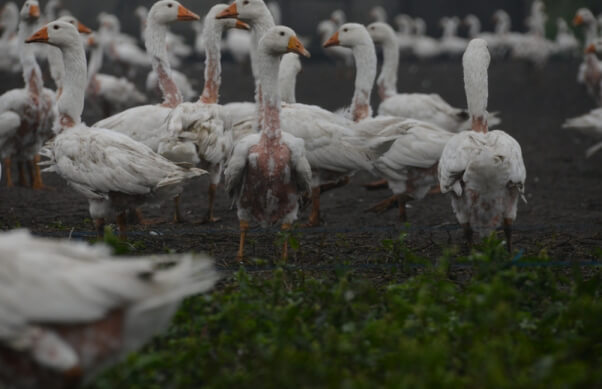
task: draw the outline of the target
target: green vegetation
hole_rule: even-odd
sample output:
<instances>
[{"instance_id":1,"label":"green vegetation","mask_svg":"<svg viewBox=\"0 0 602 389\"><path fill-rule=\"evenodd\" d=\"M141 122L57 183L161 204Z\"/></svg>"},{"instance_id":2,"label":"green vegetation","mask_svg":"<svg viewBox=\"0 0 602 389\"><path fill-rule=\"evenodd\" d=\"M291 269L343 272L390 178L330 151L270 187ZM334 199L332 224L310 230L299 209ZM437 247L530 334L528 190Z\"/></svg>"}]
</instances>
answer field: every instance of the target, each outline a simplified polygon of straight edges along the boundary
<instances>
[{"instance_id":1,"label":"green vegetation","mask_svg":"<svg viewBox=\"0 0 602 389\"><path fill-rule=\"evenodd\" d=\"M95 389L214 388L424 388L428 387L511 388L602 387L602 286L599 267L554 267L547 258L522 258L520 263L509 256L500 242L491 238L468 258L452 259L445 256L434 262L410 256L401 242L384 242L403 257L398 267L383 265L381 272L393 273L394 283L383 282L354 268L337 267L331 271L315 271L285 266L252 273L241 269L211 294L187 300L177 315L169 332L98 379L91 387ZM407 269L413 265L413 275L407 277Z\"/></svg>"}]
</instances>

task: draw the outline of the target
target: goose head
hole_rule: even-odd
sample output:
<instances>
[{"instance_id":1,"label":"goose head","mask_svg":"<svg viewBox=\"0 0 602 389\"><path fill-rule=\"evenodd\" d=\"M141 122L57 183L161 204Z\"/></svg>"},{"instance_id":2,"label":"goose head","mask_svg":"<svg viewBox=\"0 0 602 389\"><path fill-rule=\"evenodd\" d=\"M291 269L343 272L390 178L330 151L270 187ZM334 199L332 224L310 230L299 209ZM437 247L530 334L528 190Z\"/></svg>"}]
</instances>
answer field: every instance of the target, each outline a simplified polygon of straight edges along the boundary
<instances>
[{"instance_id":1,"label":"goose head","mask_svg":"<svg viewBox=\"0 0 602 389\"><path fill-rule=\"evenodd\" d=\"M260 50L277 56L283 55L287 53L295 53L308 58L311 56L297 37L293 30L284 26L275 26L266 33L260 41L259 46Z\"/></svg>"},{"instance_id":2,"label":"goose head","mask_svg":"<svg viewBox=\"0 0 602 389\"><path fill-rule=\"evenodd\" d=\"M346 15L344 11L340 9L336 9L338 10L333 11L330 18L337 26L337 27L342 25L346 23Z\"/></svg>"},{"instance_id":3,"label":"goose head","mask_svg":"<svg viewBox=\"0 0 602 389\"><path fill-rule=\"evenodd\" d=\"M414 21L414 27L415 35L420 37L425 35L426 34L427 26L425 21L421 18L415 18Z\"/></svg>"},{"instance_id":4,"label":"goose head","mask_svg":"<svg viewBox=\"0 0 602 389\"><path fill-rule=\"evenodd\" d=\"M598 38L589 45L586 47L585 52L587 54L591 54L602 53L602 38Z\"/></svg>"},{"instance_id":5,"label":"goose head","mask_svg":"<svg viewBox=\"0 0 602 389\"><path fill-rule=\"evenodd\" d=\"M252 22L268 15L271 15L269 10L263 0L237 0L215 17L218 19L235 18L247 22Z\"/></svg>"},{"instance_id":6,"label":"goose head","mask_svg":"<svg viewBox=\"0 0 602 389\"><path fill-rule=\"evenodd\" d=\"M589 9L585 8L580 8L576 13L574 20L573 18L573 23L575 26L588 25L593 24L591 23L596 23L596 20L593 14Z\"/></svg>"},{"instance_id":7,"label":"goose head","mask_svg":"<svg viewBox=\"0 0 602 389\"><path fill-rule=\"evenodd\" d=\"M380 6L376 6L371 9L370 14L370 18L376 22L386 22L388 17L387 16L387 12L384 7Z\"/></svg>"},{"instance_id":8,"label":"goose head","mask_svg":"<svg viewBox=\"0 0 602 389\"><path fill-rule=\"evenodd\" d=\"M35 23L40 17L40 9L39 4L37 0L27 0L22 7L20 13L20 18L25 21L29 23Z\"/></svg>"},{"instance_id":9,"label":"goose head","mask_svg":"<svg viewBox=\"0 0 602 389\"><path fill-rule=\"evenodd\" d=\"M54 21L43 27L26 40L26 43L46 43L61 48L78 46L82 46L79 36L79 33L75 26L69 23L62 21Z\"/></svg>"},{"instance_id":10,"label":"goose head","mask_svg":"<svg viewBox=\"0 0 602 389\"><path fill-rule=\"evenodd\" d=\"M411 34L412 26L413 22L410 16L405 14L400 14L395 17L395 23L398 29L398 31L404 34Z\"/></svg>"},{"instance_id":11,"label":"goose head","mask_svg":"<svg viewBox=\"0 0 602 389\"><path fill-rule=\"evenodd\" d=\"M373 45L371 36L363 25L354 23L348 23L341 26L337 32L324 44L325 48L333 46L340 46L349 48L353 48L362 45Z\"/></svg>"},{"instance_id":12,"label":"goose head","mask_svg":"<svg viewBox=\"0 0 602 389\"><path fill-rule=\"evenodd\" d=\"M486 40L476 38L471 40L463 56L464 81L468 104L469 111L473 119L481 119L486 121L488 96L488 70L491 59Z\"/></svg>"},{"instance_id":13,"label":"goose head","mask_svg":"<svg viewBox=\"0 0 602 389\"><path fill-rule=\"evenodd\" d=\"M386 23L380 22L376 22L371 24L367 28L369 34L373 41L378 44L383 44L387 43L394 42L396 38L395 32L391 26Z\"/></svg>"},{"instance_id":14,"label":"goose head","mask_svg":"<svg viewBox=\"0 0 602 389\"><path fill-rule=\"evenodd\" d=\"M146 20L148 16L148 8L144 6L139 6L135 9L134 14L142 21L146 21Z\"/></svg>"},{"instance_id":15,"label":"goose head","mask_svg":"<svg viewBox=\"0 0 602 389\"><path fill-rule=\"evenodd\" d=\"M562 18L558 18L557 21L557 30L559 34L564 34L569 33L569 28L567 22Z\"/></svg>"},{"instance_id":16,"label":"goose head","mask_svg":"<svg viewBox=\"0 0 602 389\"><path fill-rule=\"evenodd\" d=\"M79 33L84 34L91 34L92 30L77 20L75 17L71 16L63 16L56 20L68 23L72 25L77 29Z\"/></svg>"},{"instance_id":17,"label":"goose head","mask_svg":"<svg viewBox=\"0 0 602 389\"><path fill-rule=\"evenodd\" d=\"M466 27L467 27L469 31L469 36L474 37L480 33L481 29L481 23L479 19L476 15L472 14L470 14L465 17L463 22Z\"/></svg>"},{"instance_id":18,"label":"goose head","mask_svg":"<svg viewBox=\"0 0 602 389\"><path fill-rule=\"evenodd\" d=\"M120 23L118 18L114 15L102 12L98 15L98 19L101 29L112 34L116 34L120 32Z\"/></svg>"},{"instance_id":19,"label":"goose head","mask_svg":"<svg viewBox=\"0 0 602 389\"><path fill-rule=\"evenodd\" d=\"M162 0L155 3L151 8L148 14L148 19L160 24L168 24L177 21L187 21L200 20L199 16L186 8L178 2L174 0Z\"/></svg>"}]
</instances>

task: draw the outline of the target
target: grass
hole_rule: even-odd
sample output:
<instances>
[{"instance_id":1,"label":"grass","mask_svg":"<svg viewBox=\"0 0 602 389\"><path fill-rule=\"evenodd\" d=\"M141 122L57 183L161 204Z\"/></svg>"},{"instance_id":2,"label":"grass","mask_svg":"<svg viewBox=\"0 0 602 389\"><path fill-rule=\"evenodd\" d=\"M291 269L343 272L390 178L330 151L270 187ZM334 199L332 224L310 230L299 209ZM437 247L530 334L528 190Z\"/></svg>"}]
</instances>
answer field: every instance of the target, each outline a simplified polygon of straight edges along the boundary
<instances>
[{"instance_id":1,"label":"grass","mask_svg":"<svg viewBox=\"0 0 602 389\"><path fill-rule=\"evenodd\" d=\"M442 387L503 388L602 387L602 285L598 268L585 272L579 267L561 269L545 266L549 259L542 257L520 259L526 263L543 265L534 267L523 267L507 254L501 242L491 238L469 257L452 260L450 255L439 258L436 263L413 256L404 248L403 239L398 242L382 242L393 252L422 265L419 271L402 282L382 283L361 272L340 268L317 275L309 270L281 266L270 272L249 273L242 268L211 294L188 299L175 318L169 332L100 377L90 388L98 389L209 388L419 388ZM387 266L385 272L404 271ZM459 281L458 272L469 274Z\"/></svg>"}]
</instances>

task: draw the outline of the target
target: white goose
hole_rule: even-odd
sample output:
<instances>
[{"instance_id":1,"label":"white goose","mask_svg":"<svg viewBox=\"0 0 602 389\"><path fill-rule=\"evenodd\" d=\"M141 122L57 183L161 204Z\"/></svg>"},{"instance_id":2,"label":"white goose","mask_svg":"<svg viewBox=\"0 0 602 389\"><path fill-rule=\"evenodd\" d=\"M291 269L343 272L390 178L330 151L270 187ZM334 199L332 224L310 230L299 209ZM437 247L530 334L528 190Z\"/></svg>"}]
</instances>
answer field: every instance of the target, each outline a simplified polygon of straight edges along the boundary
<instances>
[{"instance_id":1,"label":"white goose","mask_svg":"<svg viewBox=\"0 0 602 389\"><path fill-rule=\"evenodd\" d=\"M602 139L602 108L598 108L585 115L567 120L564 124L563 127L581 132L597 139ZM586 156L588 159L602 149L602 140L600 142L589 148L586 152Z\"/></svg>"},{"instance_id":2,"label":"white goose","mask_svg":"<svg viewBox=\"0 0 602 389\"><path fill-rule=\"evenodd\" d=\"M449 141L444 150L439 163L439 179L442 193L451 193L453 209L460 224L464 227L467 241L471 244L474 230L481 236L485 236L495 230L502 223L506 236L508 249L512 251L512 225L517 215L517 205L519 197L523 196L526 174L521 148L516 140L503 131L488 131L487 119L488 79L487 74L490 58L486 42L476 38L469 45L463 59L465 86L469 109L473 122L473 130L457 134Z\"/></svg>"},{"instance_id":3,"label":"white goose","mask_svg":"<svg viewBox=\"0 0 602 389\"><path fill-rule=\"evenodd\" d=\"M584 63L581 65L578 80L585 85L589 94L596 102L599 106L602 105L602 63L598 58L597 53L602 51L602 39L596 39L586 47L585 54Z\"/></svg>"},{"instance_id":4,"label":"white goose","mask_svg":"<svg viewBox=\"0 0 602 389\"><path fill-rule=\"evenodd\" d=\"M208 202L209 208L204 222L215 222L220 220L214 217L213 210L217 186L220 182L224 164L231 153L235 141L240 137L246 135L248 131L230 131L235 120L231 115L232 110L225 111L223 107L218 104L221 81L221 38L224 30L235 28L248 30L249 26L233 19L219 20L215 17L228 7L223 4L218 4L211 8L205 19L203 36L205 42L204 46L206 51L205 82L204 90L197 103L182 103L176 107L167 119L167 127L166 136L159 144L159 153L173 161L195 164L200 162L210 171L211 181L209 188ZM249 115L255 111L253 106L246 106Z\"/></svg>"},{"instance_id":5,"label":"white goose","mask_svg":"<svg viewBox=\"0 0 602 389\"><path fill-rule=\"evenodd\" d=\"M400 14L395 17L395 23L397 27L397 36L398 46L401 54L404 56L411 54L414 43L413 28L413 22L412 18L408 15L404 14Z\"/></svg>"},{"instance_id":6,"label":"white goose","mask_svg":"<svg viewBox=\"0 0 602 389\"><path fill-rule=\"evenodd\" d=\"M257 220L263 227L281 223L284 231L290 229L297 216L300 196L310 189L312 171L305 154L304 141L281 131L280 115L281 105L278 86L278 77L280 56L287 52L295 52L305 56L310 56L292 30L281 25L266 31L255 54L258 67L261 98L260 113L260 134L252 134L242 139L236 146L225 173L226 189L237 202L238 213L241 235L239 251L237 257L239 261L243 261L245 236L251 222ZM288 258L286 242L283 251L283 260Z\"/></svg>"},{"instance_id":7,"label":"white goose","mask_svg":"<svg viewBox=\"0 0 602 389\"><path fill-rule=\"evenodd\" d=\"M378 114L421 120L431 123L446 130L454 132L469 128L468 120L469 116L466 110L454 108L442 99L438 94L402 93L397 93L397 80L399 61L399 53L395 31L386 23L374 23L368 26L368 31L373 41L383 46L384 60L381 73L377 80L377 85L381 103L378 109Z\"/></svg>"},{"instance_id":8,"label":"white goose","mask_svg":"<svg viewBox=\"0 0 602 389\"><path fill-rule=\"evenodd\" d=\"M50 134L55 115L54 109L55 95L53 91L44 88L42 74L35 57L35 49L24 44L26 39L34 32L40 15L38 2L34 0L27 0L21 10L18 38L25 88L11 90L0 96L0 117L2 132L0 136L0 155L4 160L4 164L8 187L13 185L11 173L11 158L17 160L20 185L26 186L25 169L26 162L33 189L44 189L40 171L36 164L39 159L37 153ZM15 120L18 115L19 121Z\"/></svg>"},{"instance_id":9,"label":"white goose","mask_svg":"<svg viewBox=\"0 0 602 389\"><path fill-rule=\"evenodd\" d=\"M570 29L566 21L562 18L557 18L557 33L555 43L555 54L568 57L574 57L579 54L580 44L578 40Z\"/></svg>"},{"instance_id":10,"label":"white goose","mask_svg":"<svg viewBox=\"0 0 602 389\"><path fill-rule=\"evenodd\" d=\"M61 49L66 72L62 94L57 103L59 117L55 126L57 135L50 148L45 150L45 156L51 159L44 164L51 166L46 170L55 172L66 180L68 184L87 198L90 205L90 214L94 220L98 236L103 235L105 220L116 213L121 237L126 238L125 210L146 204L157 205L168 199L172 199L181 192L185 183L193 178L207 173L199 169L185 169L177 166L160 156L144 145L122 134L104 129L88 127L80 121L84 105L85 88L87 84L85 51L75 28L71 24L56 21L44 27L27 40L28 43L37 42L51 44Z\"/></svg>"},{"instance_id":11,"label":"white goose","mask_svg":"<svg viewBox=\"0 0 602 389\"><path fill-rule=\"evenodd\" d=\"M137 68L151 68L151 58L142 50L138 46L136 39L128 35L122 34L119 19L114 15L102 13L98 17L100 26L99 31L99 39L102 40L102 44L105 49L105 53L109 59L118 64L125 67L130 75L134 74Z\"/></svg>"},{"instance_id":12,"label":"white goose","mask_svg":"<svg viewBox=\"0 0 602 389\"><path fill-rule=\"evenodd\" d=\"M88 42L91 52L88 67L88 85L86 91L86 97L91 98L99 104L103 111L104 117L107 117L115 112L119 112L132 106L143 104L147 101L147 97L137 89L136 85L124 78L98 72L102 69L104 50L100 42L91 35ZM59 54L63 60L59 50Z\"/></svg>"},{"instance_id":13,"label":"white goose","mask_svg":"<svg viewBox=\"0 0 602 389\"><path fill-rule=\"evenodd\" d=\"M23 229L0 234L0 345L0 385L9 388L75 388L88 383L105 368L141 347L155 335L166 330L181 302L184 298L209 291L219 278L210 259L204 256L183 256L120 258L112 258L108 246L89 246L83 243L36 238Z\"/></svg>"},{"instance_id":14,"label":"white goose","mask_svg":"<svg viewBox=\"0 0 602 389\"><path fill-rule=\"evenodd\" d=\"M19 9L14 2L9 2L4 5L0 11L0 25L2 28L2 34L0 38L0 50L3 54L0 57L0 71L17 73L21 70L18 46L17 32L19 23Z\"/></svg>"},{"instance_id":15,"label":"white goose","mask_svg":"<svg viewBox=\"0 0 602 389\"><path fill-rule=\"evenodd\" d=\"M146 145L154 151L158 150L159 143L165 134L162 127L169 113L183 101L183 97L174 80L168 59L165 41L168 24L177 21L199 20L199 17L174 0L162 0L155 3L149 13L145 43L152 60L153 68L159 76L159 84L163 93L164 102L160 105L146 105L134 107L96 123L94 127L110 129L126 135Z\"/></svg>"},{"instance_id":16,"label":"white goose","mask_svg":"<svg viewBox=\"0 0 602 389\"><path fill-rule=\"evenodd\" d=\"M281 118L283 131L304 140L307 158L312 168L312 211L307 226L318 226L320 222L320 194L326 190L334 189L349 182L348 177L358 171L372 171L366 150L351 143L346 139L356 136L351 128L353 123L337 114L327 111L319 107L302 104L286 104L282 107ZM274 25L272 17L263 0L237 0L218 17L236 17L250 25L252 29L252 35L254 43L258 43L259 39ZM258 45L253 44L251 54L254 75L259 73L261 65L255 59ZM252 127L257 119L251 119L242 124L246 128ZM261 91L260 78L256 76L257 91ZM261 99L257 98L258 106L261 107ZM259 115L259 122L263 118Z\"/></svg>"},{"instance_id":17,"label":"white goose","mask_svg":"<svg viewBox=\"0 0 602 389\"><path fill-rule=\"evenodd\" d=\"M429 60L435 58L441 54L440 46L438 41L426 35L427 29L426 22L421 18L415 18L413 22L414 26L414 39L413 52L416 57L422 60Z\"/></svg>"},{"instance_id":18,"label":"white goose","mask_svg":"<svg viewBox=\"0 0 602 389\"><path fill-rule=\"evenodd\" d=\"M370 105L371 93L376 76L377 60L375 48L369 33L363 25L350 23L342 26L339 30L326 44L331 45L339 45L352 49L357 66L356 79L356 86L350 110L353 118L357 123L354 127L358 142L372 149L375 159L373 164L376 172L385 178L394 195L368 210L383 212L398 202L401 220L406 221L406 203L411 200L421 200L437 185L436 166L446 143L454 134L429 123L389 116L380 116L372 118ZM381 186L380 183L369 186Z\"/></svg>"},{"instance_id":19,"label":"white goose","mask_svg":"<svg viewBox=\"0 0 602 389\"><path fill-rule=\"evenodd\" d=\"M388 17L388 13L384 7L380 6L376 6L371 9L369 14L371 19L374 21L372 22L378 22L387 23Z\"/></svg>"},{"instance_id":20,"label":"white goose","mask_svg":"<svg viewBox=\"0 0 602 389\"><path fill-rule=\"evenodd\" d=\"M466 39L458 37L457 35L460 24L460 19L457 17L445 17L440 20L440 24L443 30L443 34L440 43L440 48L443 54L453 58L462 55L468 43Z\"/></svg>"}]
</instances>

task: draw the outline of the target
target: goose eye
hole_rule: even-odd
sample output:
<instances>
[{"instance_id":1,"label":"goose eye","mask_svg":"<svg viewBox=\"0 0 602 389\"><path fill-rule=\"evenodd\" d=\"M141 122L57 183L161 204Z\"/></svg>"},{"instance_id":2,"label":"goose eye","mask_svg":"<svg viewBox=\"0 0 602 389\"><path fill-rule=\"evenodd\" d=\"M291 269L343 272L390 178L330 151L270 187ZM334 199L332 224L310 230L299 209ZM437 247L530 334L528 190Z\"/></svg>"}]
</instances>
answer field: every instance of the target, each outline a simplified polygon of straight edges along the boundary
<instances>
[{"instance_id":1,"label":"goose eye","mask_svg":"<svg viewBox=\"0 0 602 389\"><path fill-rule=\"evenodd\" d=\"M280 32L280 36L284 36L286 34L284 32Z\"/></svg>"},{"instance_id":2,"label":"goose eye","mask_svg":"<svg viewBox=\"0 0 602 389\"><path fill-rule=\"evenodd\" d=\"M54 28L55 30L59 30L57 29L61 28L57 25L55 25Z\"/></svg>"},{"instance_id":3,"label":"goose eye","mask_svg":"<svg viewBox=\"0 0 602 389\"><path fill-rule=\"evenodd\" d=\"M173 7L173 4L169 3L171 4L168 4L168 7L171 8Z\"/></svg>"},{"instance_id":4,"label":"goose eye","mask_svg":"<svg viewBox=\"0 0 602 389\"><path fill-rule=\"evenodd\" d=\"M342 31L347 32L348 32L348 28L346 28Z\"/></svg>"},{"instance_id":5,"label":"goose eye","mask_svg":"<svg viewBox=\"0 0 602 389\"><path fill-rule=\"evenodd\" d=\"M246 0L244 2L243 0L243 5L247 5L250 3L248 2L250 1Z\"/></svg>"}]
</instances>

